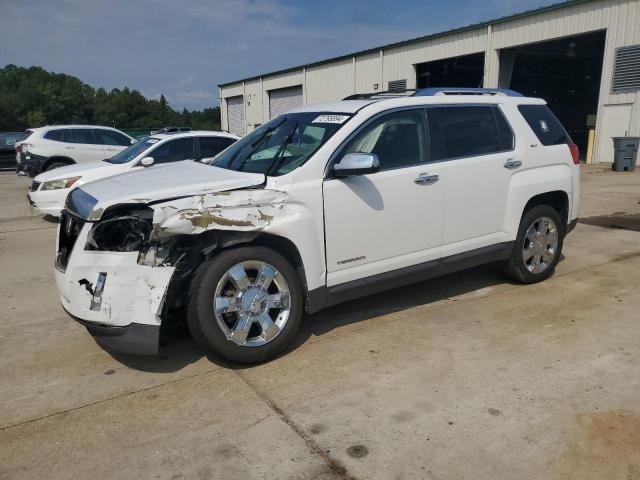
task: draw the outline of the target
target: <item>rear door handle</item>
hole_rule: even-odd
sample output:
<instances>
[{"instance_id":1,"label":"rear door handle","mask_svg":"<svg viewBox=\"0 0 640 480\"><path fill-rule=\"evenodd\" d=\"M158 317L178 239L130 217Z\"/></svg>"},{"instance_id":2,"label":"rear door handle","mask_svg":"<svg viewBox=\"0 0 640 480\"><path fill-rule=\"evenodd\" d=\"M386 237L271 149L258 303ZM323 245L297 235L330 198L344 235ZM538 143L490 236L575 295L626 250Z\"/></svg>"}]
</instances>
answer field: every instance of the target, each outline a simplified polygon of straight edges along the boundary
<instances>
[{"instance_id":1,"label":"rear door handle","mask_svg":"<svg viewBox=\"0 0 640 480\"><path fill-rule=\"evenodd\" d=\"M514 160L513 159L506 161L503 166L508 169L513 169L518 168L522 165L522 161L518 160Z\"/></svg>"},{"instance_id":2,"label":"rear door handle","mask_svg":"<svg viewBox=\"0 0 640 480\"><path fill-rule=\"evenodd\" d=\"M439 175L435 174L431 175L424 173L423 174L419 174L414 180L415 183L421 185L430 185L436 183L439 179Z\"/></svg>"}]
</instances>

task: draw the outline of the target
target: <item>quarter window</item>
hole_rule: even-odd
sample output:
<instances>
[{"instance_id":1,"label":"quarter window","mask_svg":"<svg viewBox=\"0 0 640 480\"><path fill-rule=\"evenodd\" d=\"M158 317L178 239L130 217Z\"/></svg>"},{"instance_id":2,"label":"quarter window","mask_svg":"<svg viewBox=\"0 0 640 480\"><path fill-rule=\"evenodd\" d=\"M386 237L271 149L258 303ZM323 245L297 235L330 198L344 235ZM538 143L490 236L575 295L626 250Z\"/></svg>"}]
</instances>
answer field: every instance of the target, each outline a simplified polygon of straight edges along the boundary
<instances>
[{"instance_id":1,"label":"quarter window","mask_svg":"<svg viewBox=\"0 0 640 480\"><path fill-rule=\"evenodd\" d=\"M425 147L426 133L426 123L424 109L393 112L379 118L367 126L350 141L342 154L355 153L372 153L377 155L380 162L381 170L398 168L422 163L426 161Z\"/></svg>"},{"instance_id":2,"label":"quarter window","mask_svg":"<svg viewBox=\"0 0 640 480\"><path fill-rule=\"evenodd\" d=\"M169 141L159 146L147 155L154 158L154 163L157 164L185 160L194 158L193 149L193 137L186 138L182 138Z\"/></svg>"},{"instance_id":3,"label":"quarter window","mask_svg":"<svg viewBox=\"0 0 640 480\"><path fill-rule=\"evenodd\" d=\"M513 135L505 120L501 130L499 129L494 106L448 106L429 108L427 113L431 143L431 156L433 160L440 160L489 154L511 149L513 144ZM504 128L503 137L500 133Z\"/></svg>"},{"instance_id":4,"label":"quarter window","mask_svg":"<svg viewBox=\"0 0 640 480\"><path fill-rule=\"evenodd\" d=\"M570 138L566 131L560 122L546 105L521 105L517 107L542 144L546 146L553 145L570 143Z\"/></svg>"}]
</instances>

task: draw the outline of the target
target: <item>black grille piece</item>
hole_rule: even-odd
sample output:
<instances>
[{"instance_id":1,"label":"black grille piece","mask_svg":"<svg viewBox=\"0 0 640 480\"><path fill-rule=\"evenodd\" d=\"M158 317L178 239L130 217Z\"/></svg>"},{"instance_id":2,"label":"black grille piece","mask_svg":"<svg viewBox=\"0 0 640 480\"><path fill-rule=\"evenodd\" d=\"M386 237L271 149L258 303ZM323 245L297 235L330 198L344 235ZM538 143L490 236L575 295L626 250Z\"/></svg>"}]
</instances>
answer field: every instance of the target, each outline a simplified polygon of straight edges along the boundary
<instances>
[{"instance_id":1,"label":"black grille piece","mask_svg":"<svg viewBox=\"0 0 640 480\"><path fill-rule=\"evenodd\" d=\"M31 186L31 190L32 192L37 191L41 184L41 182L33 181Z\"/></svg>"},{"instance_id":2,"label":"black grille piece","mask_svg":"<svg viewBox=\"0 0 640 480\"><path fill-rule=\"evenodd\" d=\"M56 266L59 270L64 271L67 265L75 243L84 224L84 221L75 217L63 210L60 219L58 245L58 251L56 257Z\"/></svg>"}]
</instances>

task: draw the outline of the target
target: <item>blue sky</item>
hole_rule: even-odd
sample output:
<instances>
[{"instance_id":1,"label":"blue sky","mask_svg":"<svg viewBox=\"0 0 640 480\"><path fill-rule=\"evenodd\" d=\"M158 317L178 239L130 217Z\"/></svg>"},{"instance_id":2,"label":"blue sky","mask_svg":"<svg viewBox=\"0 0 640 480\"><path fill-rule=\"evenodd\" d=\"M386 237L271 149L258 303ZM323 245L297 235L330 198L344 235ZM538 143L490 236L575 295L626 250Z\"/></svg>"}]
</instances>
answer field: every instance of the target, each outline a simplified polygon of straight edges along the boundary
<instances>
[{"instance_id":1,"label":"blue sky","mask_svg":"<svg viewBox=\"0 0 640 480\"><path fill-rule=\"evenodd\" d=\"M392 0L319 0L314 1L272 0L1 0L0 65L11 63L23 66L38 65L57 72L73 74L91 85L109 88L128 86L139 90L149 97L156 97L163 93L174 108L198 109L218 104L217 84L221 83L441 31L556 3L552 0L450 0L446 1Z\"/></svg>"}]
</instances>

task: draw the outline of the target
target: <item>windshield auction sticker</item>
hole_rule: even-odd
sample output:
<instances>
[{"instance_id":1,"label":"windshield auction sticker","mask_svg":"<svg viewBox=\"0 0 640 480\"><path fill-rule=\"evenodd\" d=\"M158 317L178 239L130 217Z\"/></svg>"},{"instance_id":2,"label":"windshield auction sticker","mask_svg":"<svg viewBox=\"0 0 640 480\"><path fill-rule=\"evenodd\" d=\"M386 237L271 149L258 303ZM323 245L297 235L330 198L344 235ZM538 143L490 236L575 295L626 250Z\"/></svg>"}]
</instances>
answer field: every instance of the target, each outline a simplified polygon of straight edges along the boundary
<instances>
[{"instance_id":1,"label":"windshield auction sticker","mask_svg":"<svg viewBox=\"0 0 640 480\"><path fill-rule=\"evenodd\" d=\"M345 122L350 116L344 115L320 115L313 120L312 123L326 123L341 124Z\"/></svg>"}]
</instances>

